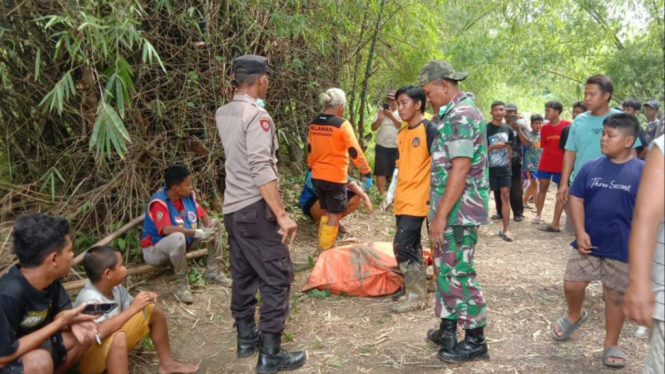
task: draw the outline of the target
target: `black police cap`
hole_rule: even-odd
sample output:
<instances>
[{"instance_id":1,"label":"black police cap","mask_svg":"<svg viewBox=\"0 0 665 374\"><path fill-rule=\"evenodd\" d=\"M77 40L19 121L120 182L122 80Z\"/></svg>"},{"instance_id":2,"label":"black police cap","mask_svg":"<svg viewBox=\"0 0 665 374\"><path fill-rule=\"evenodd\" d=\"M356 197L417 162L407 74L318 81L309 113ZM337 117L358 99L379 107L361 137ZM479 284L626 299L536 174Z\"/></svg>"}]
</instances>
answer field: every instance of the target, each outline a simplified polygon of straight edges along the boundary
<instances>
[{"instance_id":1,"label":"black police cap","mask_svg":"<svg viewBox=\"0 0 665 374\"><path fill-rule=\"evenodd\" d=\"M235 58L233 61L233 70L234 74L257 74L264 73L268 72L268 61L266 57L255 55L246 55Z\"/></svg>"}]
</instances>

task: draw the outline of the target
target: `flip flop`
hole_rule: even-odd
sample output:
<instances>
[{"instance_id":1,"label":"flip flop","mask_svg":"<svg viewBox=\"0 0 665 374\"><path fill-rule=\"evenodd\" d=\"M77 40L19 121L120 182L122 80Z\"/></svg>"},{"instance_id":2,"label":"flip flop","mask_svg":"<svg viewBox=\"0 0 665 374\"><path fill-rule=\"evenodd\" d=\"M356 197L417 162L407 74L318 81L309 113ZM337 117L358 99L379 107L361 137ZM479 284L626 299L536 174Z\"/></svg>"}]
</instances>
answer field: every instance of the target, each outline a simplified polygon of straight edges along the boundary
<instances>
[{"instance_id":1,"label":"flip flop","mask_svg":"<svg viewBox=\"0 0 665 374\"><path fill-rule=\"evenodd\" d=\"M627 357L625 353L618 347L615 346L605 349L603 353L602 359L603 365L614 368L622 368L626 366L627 361ZM613 362L608 359L615 358L622 359L624 362Z\"/></svg>"},{"instance_id":2,"label":"flip flop","mask_svg":"<svg viewBox=\"0 0 665 374\"><path fill-rule=\"evenodd\" d=\"M542 223L542 219L537 217L533 219L532 222L534 224L540 224Z\"/></svg>"},{"instance_id":3,"label":"flip flop","mask_svg":"<svg viewBox=\"0 0 665 374\"><path fill-rule=\"evenodd\" d=\"M491 218L493 220L501 220L502 218L501 216L494 214L496 215L492 215Z\"/></svg>"},{"instance_id":4,"label":"flip flop","mask_svg":"<svg viewBox=\"0 0 665 374\"><path fill-rule=\"evenodd\" d=\"M499 235L504 241L509 242L513 242L514 239L504 234L502 230L501 232L500 230Z\"/></svg>"},{"instance_id":5,"label":"flip flop","mask_svg":"<svg viewBox=\"0 0 665 374\"><path fill-rule=\"evenodd\" d=\"M560 233L561 231L560 229L556 229L554 228L550 225L545 225L547 226L542 226L538 227L538 230L547 232L556 233Z\"/></svg>"},{"instance_id":6,"label":"flip flop","mask_svg":"<svg viewBox=\"0 0 665 374\"><path fill-rule=\"evenodd\" d=\"M573 333L588 319L588 312L583 309L583 314L581 318L574 324L565 316L560 318L551 326L550 331L555 340L562 341L568 340ZM563 335L558 335L554 327L554 326L558 327L561 332L563 332Z\"/></svg>"}]
</instances>

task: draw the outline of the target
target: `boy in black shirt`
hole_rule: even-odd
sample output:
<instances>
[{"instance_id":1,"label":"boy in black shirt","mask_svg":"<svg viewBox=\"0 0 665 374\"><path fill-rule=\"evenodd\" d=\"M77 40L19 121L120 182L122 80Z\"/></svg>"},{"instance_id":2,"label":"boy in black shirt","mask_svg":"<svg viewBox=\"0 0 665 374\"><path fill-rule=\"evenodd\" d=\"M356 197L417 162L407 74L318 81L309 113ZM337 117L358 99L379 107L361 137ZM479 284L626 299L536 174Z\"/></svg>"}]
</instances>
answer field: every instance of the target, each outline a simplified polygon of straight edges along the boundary
<instances>
[{"instance_id":1,"label":"boy in black shirt","mask_svg":"<svg viewBox=\"0 0 665 374\"><path fill-rule=\"evenodd\" d=\"M72 310L72 303L64 288L58 279L69 274L72 264L73 254L68 222L64 218L37 213L18 218L13 228L14 251L19 262L0 278L0 374L62 373L67 371L87 350L97 334L96 326L92 321L96 316L80 314L85 305Z\"/></svg>"}]
</instances>

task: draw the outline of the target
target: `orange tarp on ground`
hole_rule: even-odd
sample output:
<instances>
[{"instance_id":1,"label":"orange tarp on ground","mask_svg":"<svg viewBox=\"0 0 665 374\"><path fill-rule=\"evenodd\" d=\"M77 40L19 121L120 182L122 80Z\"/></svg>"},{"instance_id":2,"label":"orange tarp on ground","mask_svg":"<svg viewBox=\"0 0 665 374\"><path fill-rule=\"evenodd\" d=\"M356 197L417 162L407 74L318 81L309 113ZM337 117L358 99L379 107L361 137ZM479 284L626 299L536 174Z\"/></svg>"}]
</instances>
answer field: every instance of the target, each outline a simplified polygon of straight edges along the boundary
<instances>
[{"instance_id":1,"label":"orange tarp on ground","mask_svg":"<svg viewBox=\"0 0 665 374\"><path fill-rule=\"evenodd\" d=\"M344 293L350 296L377 296L393 294L405 285L403 278L397 270L397 263L393 253L393 244L388 242L374 242L349 245L333 248L320 254L307 282L301 291L305 292L314 289L322 290L329 289L331 293L339 294ZM425 260L430 260L429 251L424 251Z\"/></svg>"}]
</instances>

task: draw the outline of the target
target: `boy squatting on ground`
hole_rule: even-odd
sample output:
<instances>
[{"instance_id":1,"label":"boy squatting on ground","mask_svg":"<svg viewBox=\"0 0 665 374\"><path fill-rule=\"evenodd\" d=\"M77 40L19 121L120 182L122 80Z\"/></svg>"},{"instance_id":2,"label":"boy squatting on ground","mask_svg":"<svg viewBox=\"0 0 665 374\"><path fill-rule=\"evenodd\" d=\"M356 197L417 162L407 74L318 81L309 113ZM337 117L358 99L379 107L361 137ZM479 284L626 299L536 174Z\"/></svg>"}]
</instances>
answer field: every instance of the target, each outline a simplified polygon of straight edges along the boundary
<instances>
[{"instance_id":1,"label":"boy squatting on ground","mask_svg":"<svg viewBox=\"0 0 665 374\"><path fill-rule=\"evenodd\" d=\"M634 207L644 162L630 155L639 130L639 122L634 115L621 113L611 115L605 119L601 145L601 150L604 156L588 161L579 171L570 190L570 207L577 239L571 243L573 247L564 275L564 288L569 314L558 319L552 326L551 333L556 340L565 341L588 319L588 312L582 308L588 283L594 280L602 280L605 303L606 334L604 343L603 364L612 367L625 367L627 357L618 347L619 336L624 323L623 296L628 286L628 242Z\"/></svg>"},{"instance_id":2,"label":"boy squatting on ground","mask_svg":"<svg viewBox=\"0 0 665 374\"><path fill-rule=\"evenodd\" d=\"M403 313L424 308L427 302L427 282L426 265L423 259L421 240L421 229L429 210L430 177L431 163L430 149L436 135L436 127L423 117L427 99L422 89L416 86L408 85L397 90L396 95L400 117L407 122L407 126L401 129L398 134L398 158L390 187L390 191L394 191L394 211L397 227L393 245L396 258L405 280L404 296L399 303L392 306L391 311L395 313ZM385 202L390 203L390 192Z\"/></svg>"},{"instance_id":3,"label":"boy squatting on ground","mask_svg":"<svg viewBox=\"0 0 665 374\"><path fill-rule=\"evenodd\" d=\"M91 303L115 303L117 307L96 319L98 334L101 343L95 342L80 360L79 372L83 374L101 374L106 370L109 374L128 373L128 353L149 333L160 361L158 373L195 373L198 369L198 365L179 363L171 356L166 316L163 310L153 303L157 300L157 293L142 291L134 299L122 284L126 275L126 269L120 252L109 246L92 247L85 255L83 263L88 280L76 299L75 306Z\"/></svg>"},{"instance_id":4,"label":"boy squatting on ground","mask_svg":"<svg viewBox=\"0 0 665 374\"><path fill-rule=\"evenodd\" d=\"M37 213L20 217L14 225L12 232L15 253L18 258L18 264L11 267L7 273L0 277L0 374L65 373L83 355L95 338L96 326L92 321L96 316L80 314L85 305L72 309L71 301L59 279L69 274L72 265L73 255L69 224L64 218Z\"/></svg>"},{"instance_id":5,"label":"boy squatting on ground","mask_svg":"<svg viewBox=\"0 0 665 374\"><path fill-rule=\"evenodd\" d=\"M198 203L193 189L191 172L185 167L181 165L173 165L165 170L164 179L165 186L154 194L147 205L141 243L143 257L146 263L153 266L159 266L170 263L173 267L176 277L174 294L179 301L189 304L193 303L194 299L188 288L186 251L205 242L208 248L207 265L203 278L209 283L216 283L230 288L232 282L221 273L219 268L222 258L222 243L220 237L221 225L218 220L211 220L204 209Z\"/></svg>"}]
</instances>

